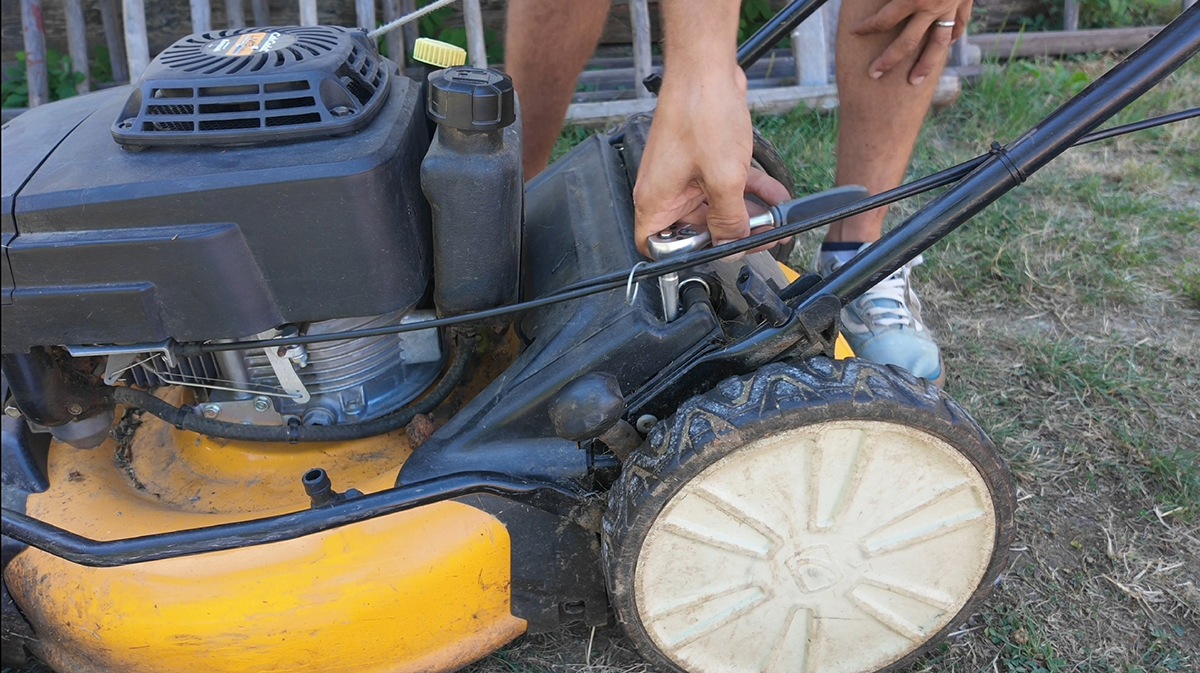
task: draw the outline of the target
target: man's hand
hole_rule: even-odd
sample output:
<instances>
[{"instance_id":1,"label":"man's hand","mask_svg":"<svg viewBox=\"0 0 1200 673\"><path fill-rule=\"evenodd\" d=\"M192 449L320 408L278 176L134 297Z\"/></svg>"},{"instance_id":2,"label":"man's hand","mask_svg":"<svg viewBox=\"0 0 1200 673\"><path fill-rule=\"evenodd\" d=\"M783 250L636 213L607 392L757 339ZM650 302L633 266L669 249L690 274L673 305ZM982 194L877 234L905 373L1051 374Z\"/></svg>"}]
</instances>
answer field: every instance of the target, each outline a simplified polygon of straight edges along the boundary
<instances>
[{"instance_id":1,"label":"man's hand","mask_svg":"<svg viewBox=\"0 0 1200 673\"><path fill-rule=\"evenodd\" d=\"M732 62L723 70L694 73L690 80L677 75L665 80L642 159L634 192L636 221L635 240L640 251L646 255L647 238L707 205L706 218L715 245L749 235L748 211L744 200L753 145L751 121L746 102L746 80L742 71Z\"/></svg>"},{"instance_id":2,"label":"man's hand","mask_svg":"<svg viewBox=\"0 0 1200 673\"><path fill-rule=\"evenodd\" d=\"M889 47L868 67L871 78L878 78L890 71L924 45L924 49L908 76L909 83L919 85L928 75L943 64L951 44L963 34L971 14L972 0L891 0L876 13L861 20L850 29L851 33L861 35L888 33L903 24L903 28ZM953 27L935 25L946 21L955 21Z\"/></svg>"}]
</instances>

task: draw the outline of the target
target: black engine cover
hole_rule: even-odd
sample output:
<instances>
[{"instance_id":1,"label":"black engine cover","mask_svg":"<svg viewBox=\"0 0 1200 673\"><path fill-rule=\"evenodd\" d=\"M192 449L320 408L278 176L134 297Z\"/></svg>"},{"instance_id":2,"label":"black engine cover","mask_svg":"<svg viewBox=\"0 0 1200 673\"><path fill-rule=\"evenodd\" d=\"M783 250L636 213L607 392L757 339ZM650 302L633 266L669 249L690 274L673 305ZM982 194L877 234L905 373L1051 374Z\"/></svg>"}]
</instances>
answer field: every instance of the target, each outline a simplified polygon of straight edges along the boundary
<instances>
[{"instance_id":1,"label":"black engine cover","mask_svg":"<svg viewBox=\"0 0 1200 673\"><path fill-rule=\"evenodd\" d=\"M231 147L156 147L133 152L115 143L109 129L131 93L128 86L34 108L2 128L2 224L6 256L3 272L3 352L23 352L31 346L145 342L165 339L200 340L245 337L285 323L382 314L413 306L425 293L431 272L429 211L420 189L419 167L430 141L419 84L396 73L394 64L383 61L393 72L386 98L373 122L354 135L280 144Z\"/></svg>"}]
</instances>

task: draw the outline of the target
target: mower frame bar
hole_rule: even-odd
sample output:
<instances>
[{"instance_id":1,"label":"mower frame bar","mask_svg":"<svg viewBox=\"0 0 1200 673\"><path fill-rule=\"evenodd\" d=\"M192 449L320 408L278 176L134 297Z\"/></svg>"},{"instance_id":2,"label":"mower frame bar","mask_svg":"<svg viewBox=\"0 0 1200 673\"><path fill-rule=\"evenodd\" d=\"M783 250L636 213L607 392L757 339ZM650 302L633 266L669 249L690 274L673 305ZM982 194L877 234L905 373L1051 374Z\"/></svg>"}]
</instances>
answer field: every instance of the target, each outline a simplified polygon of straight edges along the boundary
<instances>
[{"instance_id":1,"label":"mower frame bar","mask_svg":"<svg viewBox=\"0 0 1200 673\"><path fill-rule=\"evenodd\" d=\"M495 473L471 472L451 475L347 499L326 506L275 516L157 534L103 541L84 537L11 509L4 508L0 528L3 535L40 550L78 564L94 567L112 567L285 541L450 499L479 494L492 494L568 518L580 513L586 503L585 496L558 485L532 481Z\"/></svg>"}]
</instances>

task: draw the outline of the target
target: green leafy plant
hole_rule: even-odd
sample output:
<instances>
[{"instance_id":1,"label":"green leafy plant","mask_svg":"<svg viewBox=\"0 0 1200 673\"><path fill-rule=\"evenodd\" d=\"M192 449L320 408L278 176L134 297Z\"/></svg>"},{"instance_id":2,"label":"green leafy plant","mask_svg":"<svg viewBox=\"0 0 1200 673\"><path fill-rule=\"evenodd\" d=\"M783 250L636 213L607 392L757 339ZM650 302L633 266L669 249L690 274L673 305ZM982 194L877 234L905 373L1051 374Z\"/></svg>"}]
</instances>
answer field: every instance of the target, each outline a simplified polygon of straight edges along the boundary
<instances>
[{"instance_id":1,"label":"green leafy plant","mask_svg":"<svg viewBox=\"0 0 1200 673\"><path fill-rule=\"evenodd\" d=\"M84 75L72 71L69 56L63 55L53 49L48 49L46 56L50 100L54 101L76 95L75 86L84 79ZM6 73L11 79L0 87L0 108L24 107L28 106L29 94L25 52L16 52L18 63L17 67L10 67Z\"/></svg>"},{"instance_id":2,"label":"green leafy plant","mask_svg":"<svg viewBox=\"0 0 1200 673\"><path fill-rule=\"evenodd\" d=\"M98 45L93 50L92 57L89 62L89 70L92 83L109 83L114 81L113 77L110 53L107 47L103 45Z\"/></svg>"},{"instance_id":3,"label":"green leafy plant","mask_svg":"<svg viewBox=\"0 0 1200 673\"><path fill-rule=\"evenodd\" d=\"M1178 0L1080 0L1080 28L1106 28L1153 25L1161 25L1170 21L1179 12L1180 4Z\"/></svg>"}]
</instances>

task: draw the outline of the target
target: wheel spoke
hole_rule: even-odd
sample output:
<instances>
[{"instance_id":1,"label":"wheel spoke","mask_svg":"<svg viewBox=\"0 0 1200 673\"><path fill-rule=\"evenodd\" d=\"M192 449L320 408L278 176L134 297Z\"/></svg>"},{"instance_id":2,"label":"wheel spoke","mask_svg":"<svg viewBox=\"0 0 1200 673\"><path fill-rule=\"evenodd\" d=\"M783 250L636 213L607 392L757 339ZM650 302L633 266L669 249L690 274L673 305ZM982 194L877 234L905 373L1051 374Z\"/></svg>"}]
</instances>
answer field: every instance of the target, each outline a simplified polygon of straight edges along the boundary
<instances>
[{"instance_id":1,"label":"wheel spoke","mask_svg":"<svg viewBox=\"0 0 1200 673\"><path fill-rule=\"evenodd\" d=\"M976 500L974 492L968 483L963 483L931 498L924 503L878 527L863 537L860 547L864 554L871 556L909 547L950 533L983 518L985 513ZM960 503L956 509L949 512L944 511L948 501L962 494L969 494L969 503ZM937 518L931 521L914 521L929 513L937 513Z\"/></svg>"},{"instance_id":2,"label":"wheel spoke","mask_svg":"<svg viewBox=\"0 0 1200 673\"><path fill-rule=\"evenodd\" d=\"M813 620L813 609L794 605L771 644L768 656L761 669L761 673L807 673L813 654L810 649L818 640L816 631L819 627L819 621Z\"/></svg>"},{"instance_id":3,"label":"wheel spoke","mask_svg":"<svg viewBox=\"0 0 1200 673\"><path fill-rule=\"evenodd\" d=\"M697 620L696 623L669 638L668 642L674 647L682 648L722 627L734 622L752 610L766 602L770 594L759 587L753 586L756 592L747 596L736 602L717 611L708 617Z\"/></svg>"},{"instance_id":4,"label":"wheel spoke","mask_svg":"<svg viewBox=\"0 0 1200 673\"><path fill-rule=\"evenodd\" d=\"M694 524L678 521L666 521L661 527L664 532L670 533L717 549L752 558L766 560L771 546L768 538L768 544L760 548L752 547L743 542L720 536L720 531L714 530L701 530Z\"/></svg>"},{"instance_id":5,"label":"wheel spoke","mask_svg":"<svg viewBox=\"0 0 1200 673\"><path fill-rule=\"evenodd\" d=\"M749 527L768 541L772 550L782 545L783 539L769 524L758 517L747 512L726 498L705 487L700 487L693 491L695 495L731 518Z\"/></svg>"},{"instance_id":6,"label":"wheel spoke","mask_svg":"<svg viewBox=\"0 0 1200 673\"><path fill-rule=\"evenodd\" d=\"M920 627L883 606L856 593L857 586L846 594L847 599L860 610L891 630L914 642L920 642L924 640L926 635Z\"/></svg>"},{"instance_id":7,"label":"wheel spoke","mask_svg":"<svg viewBox=\"0 0 1200 673\"><path fill-rule=\"evenodd\" d=\"M873 443L868 442L867 432L856 430L853 449L842 455L835 455L831 449L840 448L827 446L834 440L827 434L817 445L813 453L813 466L810 486L809 531L816 532L829 530L835 527L856 496L864 474L873 454Z\"/></svg>"}]
</instances>

